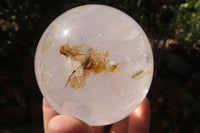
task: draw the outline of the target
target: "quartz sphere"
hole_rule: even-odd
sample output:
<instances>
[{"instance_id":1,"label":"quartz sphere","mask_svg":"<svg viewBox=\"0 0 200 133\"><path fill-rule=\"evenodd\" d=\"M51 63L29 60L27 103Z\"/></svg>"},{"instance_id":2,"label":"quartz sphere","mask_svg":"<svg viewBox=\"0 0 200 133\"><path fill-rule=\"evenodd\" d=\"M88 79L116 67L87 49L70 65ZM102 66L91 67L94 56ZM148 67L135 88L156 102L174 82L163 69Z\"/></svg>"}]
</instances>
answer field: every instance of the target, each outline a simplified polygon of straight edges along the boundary
<instances>
[{"instance_id":1,"label":"quartz sphere","mask_svg":"<svg viewBox=\"0 0 200 133\"><path fill-rule=\"evenodd\" d=\"M48 27L43 34L40 40L36 51L35 60L35 72L37 81L40 89L43 95L51 106L60 114L72 116L94 126L105 125L116 122L128 116L144 99L150 87L153 73L153 58L150 44L144 32L138 24L129 16L123 12L112 7L101 5L84 5L72 9L64 13L55 19Z\"/></svg>"}]
</instances>

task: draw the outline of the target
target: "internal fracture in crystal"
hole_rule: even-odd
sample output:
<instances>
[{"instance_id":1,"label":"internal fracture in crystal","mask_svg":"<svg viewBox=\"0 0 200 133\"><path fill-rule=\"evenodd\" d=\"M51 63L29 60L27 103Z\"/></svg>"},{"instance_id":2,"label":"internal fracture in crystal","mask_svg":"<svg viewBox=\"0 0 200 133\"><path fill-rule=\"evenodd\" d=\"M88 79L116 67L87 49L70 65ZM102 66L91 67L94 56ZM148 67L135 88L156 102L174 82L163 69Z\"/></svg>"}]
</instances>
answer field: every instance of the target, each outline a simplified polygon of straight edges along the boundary
<instances>
[{"instance_id":1,"label":"internal fracture in crystal","mask_svg":"<svg viewBox=\"0 0 200 133\"><path fill-rule=\"evenodd\" d=\"M103 52L99 52L98 53L99 49L97 46L95 49L93 48L88 49L86 53L80 53L81 51L80 49L82 45L73 46L71 47L67 42L66 44L61 46L60 50L60 54L67 56L65 57L72 59L70 60L78 61L80 64L69 76L66 84L65 85L66 88L69 83L75 89L77 89L81 87L84 83L91 72L95 74L98 74L104 71L109 72L113 72L119 67L120 63L114 64L108 64L109 62L108 58L107 60L108 55L108 51ZM69 62L72 63L74 62Z\"/></svg>"}]
</instances>

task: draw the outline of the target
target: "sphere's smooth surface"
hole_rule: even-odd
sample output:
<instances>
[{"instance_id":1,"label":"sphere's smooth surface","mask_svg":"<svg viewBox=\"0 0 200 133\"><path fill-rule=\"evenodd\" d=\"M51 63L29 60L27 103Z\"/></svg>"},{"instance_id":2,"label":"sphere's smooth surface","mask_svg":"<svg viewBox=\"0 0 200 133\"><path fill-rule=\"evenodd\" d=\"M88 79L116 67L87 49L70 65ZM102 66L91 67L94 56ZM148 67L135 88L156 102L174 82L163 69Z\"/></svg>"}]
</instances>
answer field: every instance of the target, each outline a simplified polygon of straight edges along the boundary
<instances>
[{"instance_id":1,"label":"sphere's smooth surface","mask_svg":"<svg viewBox=\"0 0 200 133\"><path fill-rule=\"evenodd\" d=\"M91 125L104 125L113 123L126 117L142 102L148 91L151 83L153 72L153 60L151 48L148 40L145 34L138 24L130 17L124 13L114 8L101 5L85 5L70 10L64 13L54 20L46 30L39 41L35 57L35 71L38 84L42 93L46 99L57 112L77 118ZM107 61L109 60L108 64L115 64L120 63L116 71L111 72L103 71L99 73L91 72L81 86L74 89L71 84L66 85L70 75L72 75L76 68L80 66L80 62L71 63L69 57L61 54L59 49L65 44L69 44L71 47L76 46L85 45L80 47L81 52L84 53L89 49L94 48L92 49L98 48L98 52L108 51Z\"/></svg>"}]
</instances>

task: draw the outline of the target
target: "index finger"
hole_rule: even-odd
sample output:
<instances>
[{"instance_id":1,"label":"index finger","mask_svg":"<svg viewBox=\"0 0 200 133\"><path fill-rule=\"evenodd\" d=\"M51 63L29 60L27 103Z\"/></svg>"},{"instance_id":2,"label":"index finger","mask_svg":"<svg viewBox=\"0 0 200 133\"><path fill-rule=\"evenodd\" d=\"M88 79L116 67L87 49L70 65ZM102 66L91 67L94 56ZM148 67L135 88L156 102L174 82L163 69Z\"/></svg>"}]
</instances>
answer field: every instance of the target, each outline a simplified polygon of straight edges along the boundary
<instances>
[{"instance_id":1,"label":"index finger","mask_svg":"<svg viewBox=\"0 0 200 133\"><path fill-rule=\"evenodd\" d=\"M145 98L139 107L138 106L134 112L130 114L129 118L129 122L128 133L147 133L149 132L150 122L150 103L148 99L146 98Z\"/></svg>"}]
</instances>

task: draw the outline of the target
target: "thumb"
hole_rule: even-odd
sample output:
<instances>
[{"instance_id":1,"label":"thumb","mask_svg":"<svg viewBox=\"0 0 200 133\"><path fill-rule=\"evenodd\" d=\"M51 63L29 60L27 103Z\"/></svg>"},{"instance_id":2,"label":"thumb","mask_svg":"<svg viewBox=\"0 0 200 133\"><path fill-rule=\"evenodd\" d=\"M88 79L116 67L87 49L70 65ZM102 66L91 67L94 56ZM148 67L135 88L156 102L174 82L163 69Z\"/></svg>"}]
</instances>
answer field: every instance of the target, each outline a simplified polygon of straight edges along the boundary
<instances>
[{"instance_id":1,"label":"thumb","mask_svg":"<svg viewBox=\"0 0 200 133\"><path fill-rule=\"evenodd\" d=\"M65 115L58 115L54 117L50 120L50 121L48 125L48 129L49 133L94 133L93 129L92 128L92 127L85 123L79 120L69 116Z\"/></svg>"}]
</instances>

